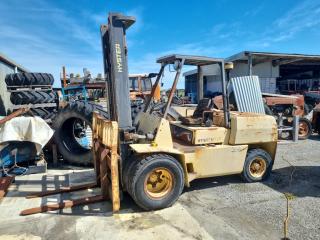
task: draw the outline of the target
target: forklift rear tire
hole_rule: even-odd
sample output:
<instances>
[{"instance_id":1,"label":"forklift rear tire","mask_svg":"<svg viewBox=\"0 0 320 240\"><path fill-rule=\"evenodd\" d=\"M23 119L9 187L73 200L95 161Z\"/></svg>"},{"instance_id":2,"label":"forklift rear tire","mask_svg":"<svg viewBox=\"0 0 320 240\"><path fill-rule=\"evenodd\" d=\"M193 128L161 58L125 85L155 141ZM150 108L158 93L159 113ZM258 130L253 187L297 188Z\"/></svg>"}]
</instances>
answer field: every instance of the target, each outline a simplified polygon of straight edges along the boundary
<instances>
[{"instance_id":1,"label":"forklift rear tire","mask_svg":"<svg viewBox=\"0 0 320 240\"><path fill-rule=\"evenodd\" d=\"M261 149L253 149L249 150L246 157L242 174L242 178L247 182L256 182L264 180L270 176L272 170L273 162L271 156L265 151Z\"/></svg>"},{"instance_id":2,"label":"forklift rear tire","mask_svg":"<svg viewBox=\"0 0 320 240\"><path fill-rule=\"evenodd\" d=\"M174 204L181 194L184 186L184 172L182 167L178 161L170 155L160 154L155 154L146 157L141 160L136 162L135 166L131 170L129 174L128 186L127 190L138 206L146 210L155 210L168 207Z\"/></svg>"}]
</instances>

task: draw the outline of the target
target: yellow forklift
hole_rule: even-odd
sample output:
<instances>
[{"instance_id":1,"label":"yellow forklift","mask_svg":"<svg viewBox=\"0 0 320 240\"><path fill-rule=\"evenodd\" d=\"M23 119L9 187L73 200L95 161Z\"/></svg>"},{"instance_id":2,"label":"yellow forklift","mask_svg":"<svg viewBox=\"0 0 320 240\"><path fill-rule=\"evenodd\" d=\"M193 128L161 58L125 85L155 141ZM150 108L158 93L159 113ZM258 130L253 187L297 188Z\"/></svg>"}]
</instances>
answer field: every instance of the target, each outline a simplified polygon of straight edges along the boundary
<instances>
[{"instance_id":1,"label":"yellow forklift","mask_svg":"<svg viewBox=\"0 0 320 240\"><path fill-rule=\"evenodd\" d=\"M112 194L118 194L118 187L122 190L127 191L140 207L147 210L161 209L170 206L178 199L184 187L190 186L190 182L195 179L235 174L241 174L244 180L248 182L254 182L264 180L270 175L275 157L277 145L277 125L275 119L271 116L240 112L229 112L229 103L226 91L225 64L223 59L173 54L169 56L161 57L157 61L161 66L151 93L153 97L166 66L172 65L176 73L164 112L154 112L152 108L152 98L149 98L142 113L138 117L138 124L133 126L130 114L130 93L128 81L127 60L127 50L125 42L125 30L135 22L133 18L117 14L109 15L109 25L103 27L102 36L105 68L108 84L108 101L110 105L110 119L106 120L94 114L93 127L93 141L104 146L113 146L117 137L117 153L111 153L117 155L118 167L109 158L107 166L111 166L111 171L107 171L113 189ZM186 107L184 116L178 121L168 121L167 117L182 69L186 65L200 67L211 65L219 65L221 72L221 83L223 91L223 110L214 109L211 99L200 99L195 110L191 110ZM113 176L118 176L119 180L115 180Z\"/></svg>"},{"instance_id":2,"label":"yellow forklift","mask_svg":"<svg viewBox=\"0 0 320 240\"><path fill-rule=\"evenodd\" d=\"M277 125L275 119L271 116L242 112L230 112L228 97L226 90L225 67L230 68L230 64L225 64L223 59L183 55L176 54L159 58L157 61L161 66L150 95L155 96L156 89L166 67L172 65L176 73L166 106L163 111L155 111L152 102L152 98L148 98L142 113L139 114L137 124L133 125L131 115L129 79L127 60L127 50L125 38L126 31L135 21L134 17L125 16L119 13L110 13L108 20L108 24L101 27L108 110L108 120L97 113L93 113L93 152L96 175L96 182L72 187L33 194L27 197L40 197L59 193L70 192L99 186L102 194L24 210L20 215L26 215L101 201L108 199L112 201L113 211L119 211L121 191L127 191L138 205L145 210L154 210L168 207L175 203L185 187L189 187L191 182L195 179L236 174L241 175L246 182L254 182L266 179L271 173L277 149ZM167 117L182 69L186 65L200 67L211 65L218 65L221 73L221 83L223 91L223 110L213 109L211 99L202 98L195 109L186 108L180 112L184 113L178 121L168 121Z\"/></svg>"}]
</instances>

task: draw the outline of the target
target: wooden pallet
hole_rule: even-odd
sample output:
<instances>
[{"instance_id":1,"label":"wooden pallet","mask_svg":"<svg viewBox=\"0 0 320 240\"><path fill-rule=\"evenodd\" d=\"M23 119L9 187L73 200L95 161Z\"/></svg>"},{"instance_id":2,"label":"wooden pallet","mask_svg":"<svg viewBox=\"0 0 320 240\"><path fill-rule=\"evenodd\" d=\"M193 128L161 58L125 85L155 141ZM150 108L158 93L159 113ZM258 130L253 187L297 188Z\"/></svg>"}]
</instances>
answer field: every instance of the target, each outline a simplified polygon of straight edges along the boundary
<instances>
[{"instance_id":1,"label":"wooden pallet","mask_svg":"<svg viewBox=\"0 0 320 240\"><path fill-rule=\"evenodd\" d=\"M99 116L98 113L94 113L93 120L93 148L94 164L96 175L96 182L94 183L87 184L54 190L35 193L28 195L26 198L42 197L57 194L67 193L97 187L101 188L101 195L92 196L73 200L66 200L62 202L54 204L45 205L37 207L24 210L19 214L24 216L27 215L50 211L67 208L75 206L99 202L109 199L111 200L113 208L113 212L119 211L120 207L120 201L119 178L118 165L119 157L117 152L118 150L118 126L117 122L113 122Z\"/></svg>"}]
</instances>

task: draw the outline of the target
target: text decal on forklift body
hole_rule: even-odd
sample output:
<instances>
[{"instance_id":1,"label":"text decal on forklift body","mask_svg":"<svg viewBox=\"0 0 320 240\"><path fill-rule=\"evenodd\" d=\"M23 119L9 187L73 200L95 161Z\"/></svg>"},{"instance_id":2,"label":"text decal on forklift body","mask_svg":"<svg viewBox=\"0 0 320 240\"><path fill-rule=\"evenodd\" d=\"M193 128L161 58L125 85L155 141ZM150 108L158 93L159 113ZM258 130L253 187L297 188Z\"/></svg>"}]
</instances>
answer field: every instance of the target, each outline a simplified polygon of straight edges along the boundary
<instances>
[{"instance_id":1,"label":"text decal on forklift body","mask_svg":"<svg viewBox=\"0 0 320 240\"><path fill-rule=\"evenodd\" d=\"M122 60L121 52L121 48L119 43L116 43L115 45L116 53L117 69L118 72L121 73L122 73L123 69Z\"/></svg>"}]
</instances>

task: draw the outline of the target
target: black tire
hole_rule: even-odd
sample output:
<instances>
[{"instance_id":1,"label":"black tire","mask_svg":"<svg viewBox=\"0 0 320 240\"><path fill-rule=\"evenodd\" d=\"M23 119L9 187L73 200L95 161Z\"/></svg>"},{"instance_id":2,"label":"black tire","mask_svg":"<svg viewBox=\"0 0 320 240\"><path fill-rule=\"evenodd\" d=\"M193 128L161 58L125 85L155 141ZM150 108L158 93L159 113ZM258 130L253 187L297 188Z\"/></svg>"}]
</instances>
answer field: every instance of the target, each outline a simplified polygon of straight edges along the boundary
<instances>
[{"instance_id":1,"label":"black tire","mask_svg":"<svg viewBox=\"0 0 320 240\"><path fill-rule=\"evenodd\" d=\"M54 81L54 79L52 75L47 73L14 73L12 74L8 74L5 79L7 86L20 86L39 85L52 85Z\"/></svg>"},{"instance_id":2,"label":"black tire","mask_svg":"<svg viewBox=\"0 0 320 240\"><path fill-rule=\"evenodd\" d=\"M130 178L129 177L132 170L135 166L137 162L137 161L141 160L137 157L133 157L125 161L123 168L122 175L123 190L126 191L128 191L129 182Z\"/></svg>"},{"instance_id":3,"label":"black tire","mask_svg":"<svg viewBox=\"0 0 320 240\"><path fill-rule=\"evenodd\" d=\"M92 153L90 149L81 145L78 140L77 137L78 132L75 129L75 125L80 122L85 125L92 129L92 124L93 112L97 110L101 114L106 117L106 113L102 110L100 106L94 104L77 101L72 103L66 107L60 110L57 115L53 120L53 124L52 126L55 131L54 138L56 145L64 160L72 164L84 166L91 166L93 162L93 158Z\"/></svg>"},{"instance_id":4,"label":"black tire","mask_svg":"<svg viewBox=\"0 0 320 240\"><path fill-rule=\"evenodd\" d=\"M13 82L13 74L7 74L5 78L5 82L7 86L11 86L14 85Z\"/></svg>"},{"instance_id":5,"label":"black tire","mask_svg":"<svg viewBox=\"0 0 320 240\"><path fill-rule=\"evenodd\" d=\"M16 105L27 104L33 104L48 103L52 103L56 102L57 98L55 93L53 92L33 91L23 91L19 92L12 92L10 98L11 102Z\"/></svg>"},{"instance_id":6,"label":"black tire","mask_svg":"<svg viewBox=\"0 0 320 240\"><path fill-rule=\"evenodd\" d=\"M51 121L56 117L57 111L55 108L31 108L27 114L29 116L37 116L47 121Z\"/></svg>"},{"instance_id":7,"label":"black tire","mask_svg":"<svg viewBox=\"0 0 320 240\"><path fill-rule=\"evenodd\" d=\"M299 132L298 139L300 140L304 140L309 138L312 134L312 124L308 119L304 118L300 118L299 121Z\"/></svg>"},{"instance_id":8,"label":"black tire","mask_svg":"<svg viewBox=\"0 0 320 240\"><path fill-rule=\"evenodd\" d=\"M136 161L136 163L129 173L127 190L138 206L146 210L153 210L165 208L170 206L174 204L181 194L184 186L184 172L180 164L176 159L171 156L163 154L155 154L146 157L139 161ZM172 181L167 181L171 183L171 187L167 191L164 196L152 197L145 189L145 181L147 181L147 177L154 169L160 169L159 172L166 170L170 173L170 177ZM158 176L159 180L166 179L162 176Z\"/></svg>"},{"instance_id":9,"label":"black tire","mask_svg":"<svg viewBox=\"0 0 320 240\"><path fill-rule=\"evenodd\" d=\"M256 182L264 180L270 176L272 170L273 162L273 161L270 155L265 151L261 149L250 149L247 153L242 174L241 174L244 181L249 182ZM250 167L254 167L253 164L258 164L258 169L253 169ZM259 173L254 173L253 170L259 171L257 172ZM259 164L261 160L263 163L264 164Z\"/></svg>"}]
</instances>

